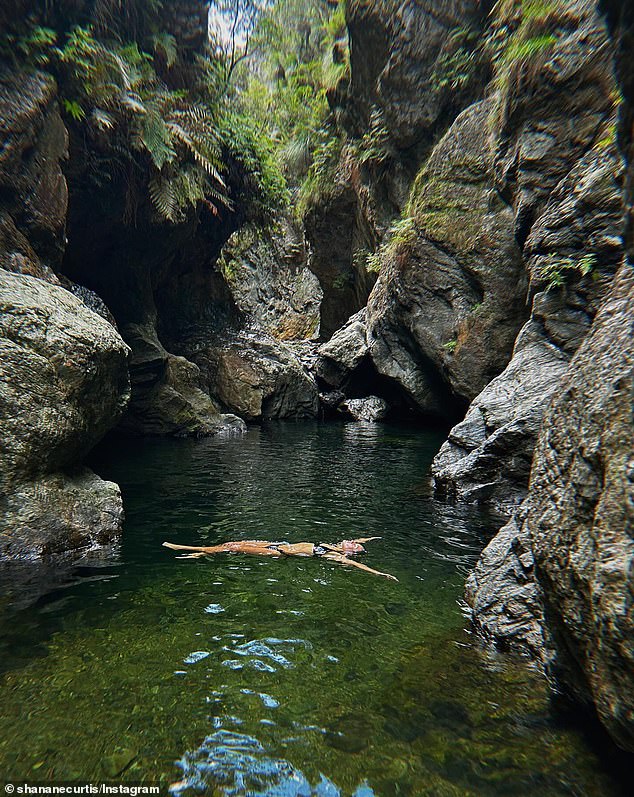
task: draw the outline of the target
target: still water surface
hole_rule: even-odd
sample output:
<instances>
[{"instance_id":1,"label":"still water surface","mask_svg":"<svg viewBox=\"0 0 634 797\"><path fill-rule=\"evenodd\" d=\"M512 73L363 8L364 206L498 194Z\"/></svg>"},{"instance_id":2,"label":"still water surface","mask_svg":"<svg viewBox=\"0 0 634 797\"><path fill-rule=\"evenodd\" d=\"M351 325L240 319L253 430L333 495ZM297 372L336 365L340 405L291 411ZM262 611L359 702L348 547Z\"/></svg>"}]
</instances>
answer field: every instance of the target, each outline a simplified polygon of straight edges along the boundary
<instances>
[{"instance_id":1,"label":"still water surface","mask_svg":"<svg viewBox=\"0 0 634 797\"><path fill-rule=\"evenodd\" d=\"M223 795L357 795L583 795L607 797L622 793L582 733L552 715L543 681L521 663L485 653L467 631L460 605L465 574L495 527L495 520L473 508L453 507L432 500L425 475L442 436L398 427L365 425L278 424L251 429L243 439L122 443L100 453L97 470L122 484L127 514L124 541L117 555L25 606L23 586L7 592L0 610L0 773L4 780L160 783L161 793ZM230 539L336 541L349 536L383 536L368 546L367 564L398 576L399 584L322 560L274 560L225 555L194 561L179 560L160 543L211 544Z\"/></svg>"}]
</instances>

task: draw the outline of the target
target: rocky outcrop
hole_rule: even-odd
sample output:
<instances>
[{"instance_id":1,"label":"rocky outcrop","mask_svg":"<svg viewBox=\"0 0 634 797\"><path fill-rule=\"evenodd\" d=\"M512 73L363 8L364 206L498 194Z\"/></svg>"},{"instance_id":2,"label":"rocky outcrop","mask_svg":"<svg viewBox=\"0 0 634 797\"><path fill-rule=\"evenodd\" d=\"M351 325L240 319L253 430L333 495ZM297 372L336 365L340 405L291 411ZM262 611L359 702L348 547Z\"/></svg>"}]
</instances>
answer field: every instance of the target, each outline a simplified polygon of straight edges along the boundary
<instances>
[{"instance_id":1,"label":"rocky outcrop","mask_svg":"<svg viewBox=\"0 0 634 797\"><path fill-rule=\"evenodd\" d=\"M322 292L317 278L307 265L307 253L302 234L289 219L283 217L276 220L275 229L264 229L249 225L234 233L223 248L218 265L230 290L237 307L244 316L246 326L259 327L267 334L281 341L312 339L319 335Z\"/></svg>"},{"instance_id":2,"label":"rocky outcrop","mask_svg":"<svg viewBox=\"0 0 634 797\"><path fill-rule=\"evenodd\" d=\"M463 85L459 91L443 80L443 69L447 59L457 47L456 31L477 33L482 19L482 5L476 0L430 0L414 1L380 0L370 3L353 0L346 8L350 41L351 79L342 118L349 129L363 133L368 129L373 109L380 109L395 145L400 151L427 144L449 109L459 107L460 95L465 93Z\"/></svg>"},{"instance_id":3,"label":"rocky outcrop","mask_svg":"<svg viewBox=\"0 0 634 797\"><path fill-rule=\"evenodd\" d=\"M624 747L634 751L634 609L634 456L632 450L634 391L634 269L626 263L617 277L614 287L556 392L537 445L524 524L529 533L544 604L546 629L556 653L554 671L558 678L579 699L594 706L612 736Z\"/></svg>"},{"instance_id":4,"label":"rocky outcrop","mask_svg":"<svg viewBox=\"0 0 634 797\"><path fill-rule=\"evenodd\" d=\"M357 399L348 399L342 402L339 407L340 411L348 415L357 421L373 422L374 423L384 420L388 413L389 407L385 400L375 396Z\"/></svg>"},{"instance_id":5,"label":"rocky outcrop","mask_svg":"<svg viewBox=\"0 0 634 797\"><path fill-rule=\"evenodd\" d=\"M188 357L200 367L207 390L215 395L223 407L248 421L264 419L290 419L315 418L318 413L318 391L317 384L291 348L283 343L267 336L259 329L254 335L245 329L229 336L212 341L204 339L197 344L191 342L187 351Z\"/></svg>"},{"instance_id":6,"label":"rocky outcrop","mask_svg":"<svg viewBox=\"0 0 634 797\"><path fill-rule=\"evenodd\" d=\"M67 188L60 162L67 154L67 135L58 110L55 83L51 76L40 72L7 71L0 72L0 137L3 143L0 153L0 267L7 270L37 276L57 284L53 269L62 257L68 195Z\"/></svg>"},{"instance_id":7,"label":"rocky outcrop","mask_svg":"<svg viewBox=\"0 0 634 797\"><path fill-rule=\"evenodd\" d=\"M332 388L339 389L347 382L352 374L363 362L369 354L369 348L367 342L366 309L364 308L354 315L333 335L329 341L321 346L318 351L318 357L315 367L316 373Z\"/></svg>"},{"instance_id":8,"label":"rocky outcrop","mask_svg":"<svg viewBox=\"0 0 634 797\"><path fill-rule=\"evenodd\" d=\"M533 227L527 242L533 276L543 267L549 251L567 252L584 239L600 251L593 285L578 279L562 294L557 312L541 307L541 319L534 310L530 325L541 320L539 345L557 348L565 362L574 353L569 363L552 372L553 384L543 387L546 407L537 439L527 496L519 510L488 546L467 583L467 598L474 611L474 620L485 636L503 646L524 650L545 664L559 690L596 711L612 738L624 749L634 750L634 667L632 613L634 542L634 502L632 452L634 389L634 273L631 263L631 221L625 238L626 258L606 296L605 286L621 253L615 232L624 213L617 200L622 164L609 158L616 128L612 128L578 165L554 194L558 199ZM620 143L627 158L631 160L631 52L632 8L607 2L615 38L621 49L617 61L626 103L622 110ZM579 87L583 97L597 89L597 81L589 80ZM588 20L595 11L592 3L574 5ZM520 379L515 384L524 396L530 380ZM631 212L631 181L626 181L627 210ZM607 74L596 66L599 53L594 55L595 79ZM525 369L536 377L539 371L528 362ZM538 424L531 424L530 434L534 439Z\"/></svg>"},{"instance_id":9,"label":"rocky outcrop","mask_svg":"<svg viewBox=\"0 0 634 797\"><path fill-rule=\"evenodd\" d=\"M304 217L305 232L309 245L309 267L318 278L323 294L320 323L322 337L328 339L353 314L365 305L376 278L366 267L363 259L355 254L373 250L376 239L376 232L360 210L360 200L348 169L342 167L343 172L320 198L320 200L309 207Z\"/></svg>"},{"instance_id":10,"label":"rocky outcrop","mask_svg":"<svg viewBox=\"0 0 634 797\"><path fill-rule=\"evenodd\" d=\"M499 130L494 171L500 191L511 197L515 214L514 229L522 245L533 298L531 318L518 336L510 365L474 399L463 422L455 427L433 463L434 482L440 494L469 501L489 501L509 511L525 497L531 461L544 410L572 356L582 342L607 291L623 253L622 232L624 216L623 163L616 147L615 99L618 95L612 64L613 47L603 20L591 3L575 3L564 13L558 38L540 74L535 92L525 94L508 86L498 99Z\"/></svg>"},{"instance_id":11,"label":"rocky outcrop","mask_svg":"<svg viewBox=\"0 0 634 797\"><path fill-rule=\"evenodd\" d=\"M410 1L381 0L371 3L355 1L345 4L350 46L350 71L328 95L334 123L348 143L335 155L328 174L316 188L303 217L310 249L309 267L318 275L324 294L321 317L322 338L327 339L351 316L365 305L377 275L368 265L368 257L375 251L406 204L411 184L433 141L486 82L489 68L479 68L475 46L485 13L477 0ZM466 74L461 74L460 85L452 85L451 64L457 53L465 58Z\"/></svg>"},{"instance_id":12,"label":"rocky outcrop","mask_svg":"<svg viewBox=\"0 0 634 797\"><path fill-rule=\"evenodd\" d=\"M101 480L79 464L91 449L121 417L129 396L127 348L114 328L64 289L33 277L0 271L0 407L3 455L0 470L0 508L3 524L0 540L0 558L32 558L113 541L121 530L122 506L118 486Z\"/></svg>"},{"instance_id":13,"label":"rocky outcrop","mask_svg":"<svg viewBox=\"0 0 634 797\"><path fill-rule=\"evenodd\" d=\"M513 516L483 551L474 570L466 580L465 599L472 611L474 623L483 637L502 649L522 652L539 660L545 660L546 654L543 632L543 612L540 592L534 576L534 558L528 533L518 516Z\"/></svg>"},{"instance_id":14,"label":"rocky outcrop","mask_svg":"<svg viewBox=\"0 0 634 797\"><path fill-rule=\"evenodd\" d=\"M525 287L522 257L514 236L514 215L510 206L503 201L492 183L493 151L489 125L495 99L476 104L461 114L434 150L414 185L407 219L384 252L382 271L368 304L368 340L373 361L380 373L397 381L422 411L451 418L506 366L525 313Z\"/></svg>"},{"instance_id":15,"label":"rocky outcrop","mask_svg":"<svg viewBox=\"0 0 634 797\"><path fill-rule=\"evenodd\" d=\"M126 340L133 347L129 365L134 399L120 425L120 430L131 435L209 436L219 434L233 434L245 431L245 423L239 418L230 414L223 414L219 406L202 388L202 377L198 366L184 358L167 352L158 339L154 326L150 324L128 325L122 330Z\"/></svg>"}]
</instances>

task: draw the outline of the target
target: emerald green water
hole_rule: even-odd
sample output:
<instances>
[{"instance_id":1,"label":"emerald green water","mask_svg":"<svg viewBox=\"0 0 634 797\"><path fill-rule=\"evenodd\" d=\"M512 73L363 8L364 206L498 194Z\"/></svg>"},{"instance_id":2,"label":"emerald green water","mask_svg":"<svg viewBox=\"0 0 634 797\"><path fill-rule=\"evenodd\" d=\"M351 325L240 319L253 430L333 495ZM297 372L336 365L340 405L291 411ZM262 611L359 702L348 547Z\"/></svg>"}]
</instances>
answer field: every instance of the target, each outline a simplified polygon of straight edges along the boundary
<instances>
[{"instance_id":1,"label":"emerald green water","mask_svg":"<svg viewBox=\"0 0 634 797\"><path fill-rule=\"evenodd\" d=\"M469 632L459 605L465 574L496 524L474 508L452 507L433 501L424 477L441 436L387 426L280 424L250 430L243 439L123 443L100 455L97 470L122 484L127 514L122 548L98 567L85 567L67 586L55 588L26 607L24 588L7 588L2 610L0 661L0 772L6 781L123 781L162 784L162 793L222 795L545 795L616 795L621 793L584 735L552 714L543 680L520 662L484 652ZM367 564L397 575L399 584L318 559L261 559L226 555L194 561L178 560L160 544L165 540L196 544L243 538L325 541L376 534L384 538L368 545Z\"/></svg>"}]
</instances>

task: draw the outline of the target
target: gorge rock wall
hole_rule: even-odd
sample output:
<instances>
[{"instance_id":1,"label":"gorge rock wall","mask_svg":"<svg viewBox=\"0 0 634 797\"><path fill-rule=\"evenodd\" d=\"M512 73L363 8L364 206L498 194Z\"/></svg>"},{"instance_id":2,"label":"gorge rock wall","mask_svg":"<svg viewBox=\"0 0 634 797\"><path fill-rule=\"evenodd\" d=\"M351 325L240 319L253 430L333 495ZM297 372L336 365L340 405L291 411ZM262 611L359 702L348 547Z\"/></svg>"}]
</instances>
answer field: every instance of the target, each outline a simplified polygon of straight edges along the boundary
<instances>
[{"instance_id":1,"label":"gorge rock wall","mask_svg":"<svg viewBox=\"0 0 634 797\"><path fill-rule=\"evenodd\" d=\"M548 226L559 241L579 232L567 211L579 197L587 197L581 207L593 211L584 224L594 233L589 243L600 242L609 266L581 303L575 291L576 308L568 301L563 314L564 326L554 328L561 339L560 347L568 356L552 374L554 384L544 392L532 433L537 442L525 501L485 550L467 584L467 598L473 609L475 622L487 638L504 647L527 652L545 665L557 689L595 712L618 746L634 751L632 611L634 544L634 499L632 491L632 463L634 328L634 273L632 265L632 117L633 9L605 2L600 9L607 12L617 77L625 100L620 110L618 143L625 158L625 213L617 207L615 185L621 185L623 166L619 159L609 166L609 152L588 154L588 165L593 164L566 203L564 190L559 192L560 210L550 216ZM614 279L607 285L618 250L614 237L615 223L626 215L619 228L626 255ZM593 195L614 198L602 206L612 211L601 213L585 191L594 183ZM573 308L595 318L587 333L588 319L572 314ZM582 160L571 174L585 172ZM544 324L552 343L553 329Z\"/></svg>"},{"instance_id":2,"label":"gorge rock wall","mask_svg":"<svg viewBox=\"0 0 634 797\"><path fill-rule=\"evenodd\" d=\"M442 494L467 500L489 501L506 508L516 505L526 493L532 456L544 406L589 328L611 282L623 254L622 231L625 208L623 193L623 167L615 136L619 92L614 72L614 47L604 18L594 3L572 3L552 25L557 34L556 42L532 70L539 68L537 75L511 74L512 81L498 98L494 177L499 191L513 206L515 236L521 245L529 286L526 299L532 304L529 320L518 337L509 366L475 398L464 421L455 427L433 464L434 483Z\"/></svg>"},{"instance_id":3,"label":"gorge rock wall","mask_svg":"<svg viewBox=\"0 0 634 797\"><path fill-rule=\"evenodd\" d=\"M369 3L353 1L345 5L350 45L350 73L328 94L334 120L343 137L357 144L343 146L338 164L325 187L310 203L303 218L310 251L309 266L318 275L324 295L321 316L322 337L327 340L347 319L365 305L377 276L368 266L368 256L375 252L406 204L412 181L435 139L478 92L485 70L474 69L470 79L456 89L443 80L443 68L459 45L455 31L462 31L473 42L486 14L477 0L446 0L439 2L398 2L391 0Z\"/></svg>"},{"instance_id":4,"label":"gorge rock wall","mask_svg":"<svg viewBox=\"0 0 634 797\"><path fill-rule=\"evenodd\" d=\"M121 417L129 397L127 361L128 349L114 327L88 306L97 298L85 292L81 301L62 286L55 272L63 256L68 193L61 165L67 153L67 132L58 111L55 81L42 72L21 73L6 69L0 76L0 134L4 142L0 155L0 402L2 458L0 464L0 559L32 559L113 542L121 532L123 509L118 485L103 481L81 463L91 449Z\"/></svg>"}]
</instances>

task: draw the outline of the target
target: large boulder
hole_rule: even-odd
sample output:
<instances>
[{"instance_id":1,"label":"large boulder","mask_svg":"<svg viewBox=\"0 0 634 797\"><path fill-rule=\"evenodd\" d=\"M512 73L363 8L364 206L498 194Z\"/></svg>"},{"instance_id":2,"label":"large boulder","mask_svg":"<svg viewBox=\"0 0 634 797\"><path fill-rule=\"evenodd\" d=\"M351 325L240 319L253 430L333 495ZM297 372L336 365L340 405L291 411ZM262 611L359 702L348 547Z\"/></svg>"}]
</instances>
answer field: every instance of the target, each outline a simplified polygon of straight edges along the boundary
<instances>
[{"instance_id":1,"label":"large boulder","mask_svg":"<svg viewBox=\"0 0 634 797\"><path fill-rule=\"evenodd\" d=\"M130 361L130 379L134 398L121 422L120 430L130 435L186 436L211 436L219 434L234 434L243 432L246 428L242 420L231 414L223 414L219 406L202 388L202 376L197 365L183 357L169 353L160 342L153 323L127 324L122 331L132 350Z\"/></svg>"},{"instance_id":2,"label":"large boulder","mask_svg":"<svg viewBox=\"0 0 634 797\"><path fill-rule=\"evenodd\" d=\"M218 266L230 290L237 307L244 315L247 324L260 326L269 335L282 341L315 338L319 335L322 292L317 277L308 267L306 247L301 233L289 218L280 217L274 230L248 225L233 234L223 248Z\"/></svg>"},{"instance_id":3,"label":"large boulder","mask_svg":"<svg viewBox=\"0 0 634 797\"><path fill-rule=\"evenodd\" d=\"M333 335L329 341L319 347L317 360L315 364L315 371L328 385L336 389L341 388L351 375L361 364L370 352L367 342L366 315L366 308L364 308L354 315Z\"/></svg>"},{"instance_id":4,"label":"large boulder","mask_svg":"<svg viewBox=\"0 0 634 797\"><path fill-rule=\"evenodd\" d=\"M79 464L95 444L119 421L129 397L127 358L128 349L113 326L64 289L33 277L0 271L0 408L3 457L0 466L0 509L3 521L0 537L0 557L36 557L73 548L86 547L114 539L121 529L122 507L118 486L102 481Z\"/></svg>"},{"instance_id":5,"label":"large boulder","mask_svg":"<svg viewBox=\"0 0 634 797\"><path fill-rule=\"evenodd\" d=\"M371 295L367 311L368 339L371 355L379 372L397 381L421 411L454 418L505 366L511 355L513 343L526 315L525 304L526 285L521 253L514 236L514 211L499 195L492 182L493 153L490 123L495 97L469 107L458 118L434 150L413 187L408 216L384 252L381 274Z\"/></svg>"},{"instance_id":6,"label":"large boulder","mask_svg":"<svg viewBox=\"0 0 634 797\"><path fill-rule=\"evenodd\" d=\"M254 334L245 329L235 334L212 342L207 340L188 350L188 357L200 367L207 392L215 396L226 409L249 421L264 419L289 419L316 418L319 407L319 396L317 384L296 355L291 347L266 335L260 329Z\"/></svg>"}]
</instances>

